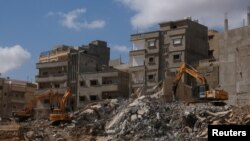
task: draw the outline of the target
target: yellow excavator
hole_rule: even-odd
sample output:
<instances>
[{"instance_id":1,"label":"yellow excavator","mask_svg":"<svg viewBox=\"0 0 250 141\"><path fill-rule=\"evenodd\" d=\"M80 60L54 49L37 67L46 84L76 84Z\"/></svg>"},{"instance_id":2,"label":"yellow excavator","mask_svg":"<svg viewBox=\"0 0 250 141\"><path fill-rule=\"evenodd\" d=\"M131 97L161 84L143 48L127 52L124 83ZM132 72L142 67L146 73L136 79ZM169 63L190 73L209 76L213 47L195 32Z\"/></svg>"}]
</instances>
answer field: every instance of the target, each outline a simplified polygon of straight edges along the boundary
<instances>
[{"instance_id":1,"label":"yellow excavator","mask_svg":"<svg viewBox=\"0 0 250 141\"><path fill-rule=\"evenodd\" d=\"M52 104L54 102L55 102L59 101L60 97L58 93L51 91L53 90L49 90L45 92L34 97L25 104L23 110L19 111L13 111L12 114L15 119L19 121L23 121L33 116L34 115L34 111L33 109L36 105L36 104L38 101L46 99L46 98L49 99L49 103Z\"/></svg>"},{"instance_id":2,"label":"yellow excavator","mask_svg":"<svg viewBox=\"0 0 250 141\"><path fill-rule=\"evenodd\" d=\"M57 122L64 121L66 121L67 122L71 120L71 116L70 115L65 109L65 105L70 96L72 96L72 93L70 89L68 88L65 92L64 96L62 98L59 102L59 107L53 110L51 114L50 113L49 118L52 122L53 125L53 123L57 124Z\"/></svg>"},{"instance_id":3,"label":"yellow excavator","mask_svg":"<svg viewBox=\"0 0 250 141\"><path fill-rule=\"evenodd\" d=\"M216 89L211 90L210 91L209 86L205 77L199 72L194 68L189 65L188 65L184 63L179 68L177 73L176 74L175 80L174 80L172 89L173 91L174 97L176 94L176 92L178 84L183 74L186 73L190 75L200 82L201 85L199 85L193 88L193 96L194 96L200 100L212 100L217 101L228 100L228 94L226 91L222 90L214 90Z\"/></svg>"}]
</instances>

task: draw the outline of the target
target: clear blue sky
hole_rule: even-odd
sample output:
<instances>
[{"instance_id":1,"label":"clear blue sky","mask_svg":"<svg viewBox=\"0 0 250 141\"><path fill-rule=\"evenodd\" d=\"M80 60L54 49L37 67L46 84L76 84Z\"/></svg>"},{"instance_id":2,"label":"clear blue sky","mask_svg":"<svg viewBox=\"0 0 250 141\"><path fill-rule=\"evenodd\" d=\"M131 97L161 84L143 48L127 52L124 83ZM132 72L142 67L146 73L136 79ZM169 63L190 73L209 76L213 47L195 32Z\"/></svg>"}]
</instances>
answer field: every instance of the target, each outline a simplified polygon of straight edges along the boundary
<instances>
[{"instance_id":1,"label":"clear blue sky","mask_svg":"<svg viewBox=\"0 0 250 141\"><path fill-rule=\"evenodd\" d=\"M107 41L111 51L111 59L117 58L121 55L124 62L128 62L128 52L131 48L130 35L137 32L148 31L157 29L158 23L164 21L181 19L191 15L194 19L198 19L200 23L206 25L210 28L223 29L224 12L228 12L229 24L229 28L237 27L242 24L243 18L245 18L247 6L250 0L218 0L188 0L190 1L177 0L173 1L169 0L1 0L0 4L0 71L4 77L9 76L14 79L26 80L28 79L34 81L37 71L35 65L41 52L50 50L56 45L60 44L73 45L75 46L85 44L97 39Z\"/></svg>"}]
</instances>

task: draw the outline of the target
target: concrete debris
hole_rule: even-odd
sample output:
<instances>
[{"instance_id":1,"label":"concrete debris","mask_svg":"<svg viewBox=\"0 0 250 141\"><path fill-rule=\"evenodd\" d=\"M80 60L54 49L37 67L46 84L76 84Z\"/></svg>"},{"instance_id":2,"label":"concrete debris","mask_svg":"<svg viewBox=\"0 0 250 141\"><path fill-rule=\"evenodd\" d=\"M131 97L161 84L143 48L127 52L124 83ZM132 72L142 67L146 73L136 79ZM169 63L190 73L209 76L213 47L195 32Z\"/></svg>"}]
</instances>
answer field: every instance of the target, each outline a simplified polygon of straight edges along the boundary
<instances>
[{"instance_id":1,"label":"concrete debris","mask_svg":"<svg viewBox=\"0 0 250 141\"><path fill-rule=\"evenodd\" d=\"M86 141L121 141L125 140L144 141L149 141L153 140L158 141L164 141L189 140L200 141L207 140L207 125L226 124L250 124L250 106L241 107L227 106L217 106L207 103L199 103L191 104L180 102L167 103L162 100L160 93L148 96L144 95L137 98L128 100L116 99L102 101L88 104L74 113L74 120L70 123L62 123L58 126L52 126L48 120L33 120L19 124L15 129L13 123L5 125L1 123L0 130L0 140L9 140L12 135L12 140L35 141L75 141L79 140ZM5 130L12 125L15 130Z\"/></svg>"}]
</instances>

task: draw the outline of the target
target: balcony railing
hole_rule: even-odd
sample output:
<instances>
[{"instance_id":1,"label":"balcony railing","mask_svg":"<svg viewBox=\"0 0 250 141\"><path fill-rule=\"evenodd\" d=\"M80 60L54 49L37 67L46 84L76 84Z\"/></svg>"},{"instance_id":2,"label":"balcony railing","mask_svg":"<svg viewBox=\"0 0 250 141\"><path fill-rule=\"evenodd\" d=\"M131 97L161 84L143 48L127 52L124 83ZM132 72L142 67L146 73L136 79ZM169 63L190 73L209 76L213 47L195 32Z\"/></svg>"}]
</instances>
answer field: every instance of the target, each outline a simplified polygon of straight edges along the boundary
<instances>
[{"instance_id":1,"label":"balcony railing","mask_svg":"<svg viewBox=\"0 0 250 141\"><path fill-rule=\"evenodd\" d=\"M61 73L63 74L57 74L43 75L36 76L36 81L39 82L46 82L61 81L66 81L67 79L67 74L65 73Z\"/></svg>"},{"instance_id":2,"label":"balcony railing","mask_svg":"<svg viewBox=\"0 0 250 141\"><path fill-rule=\"evenodd\" d=\"M133 79L132 82L134 84L140 84L144 83L144 80L142 79Z\"/></svg>"},{"instance_id":3,"label":"balcony railing","mask_svg":"<svg viewBox=\"0 0 250 141\"><path fill-rule=\"evenodd\" d=\"M36 63L36 67L37 69L42 68L53 68L57 67L66 66L68 65L68 62L66 61L57 61L55 62L48 62L40 63Z\"/></svg>"}]
</instances>

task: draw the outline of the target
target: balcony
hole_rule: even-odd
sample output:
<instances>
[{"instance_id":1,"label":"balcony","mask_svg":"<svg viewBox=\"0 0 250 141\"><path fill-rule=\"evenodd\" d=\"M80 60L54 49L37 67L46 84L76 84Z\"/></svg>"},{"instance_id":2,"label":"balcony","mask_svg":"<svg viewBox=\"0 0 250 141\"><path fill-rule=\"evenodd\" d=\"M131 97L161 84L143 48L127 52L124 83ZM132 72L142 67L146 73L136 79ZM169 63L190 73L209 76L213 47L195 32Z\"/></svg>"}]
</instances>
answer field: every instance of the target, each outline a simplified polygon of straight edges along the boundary
<instances>
[{"instance_id":1,"label":"balcony","mask_svg":"<svg viewBox=\"0 0 250 141\"><path fill-rule=\"evenodd\" d=\"M145 66L143 65L141 66L131 66L129 69L130 72L139 71L144 71L145 70Z\"/></svg>"},{"instance_id":2,"label":"balcony","mask_svg":"<svg viewBox=\"0 0 250 141\"><path fill-rule=\"evenodd\" d=\"M81 87L79 88L81 93L93 93L105 91L116 91L120 90L118 88L118 84L103 84L105 85L101 85L86 87Z\"/></svg>"},{"instance_id":3,"label":"balcony","mask_svg":"<svg viewBox=\"0 0 250 141\"><path fill-rule=\"evenodd\" d=\"M53 74L40 76L36 76L36 82L40 83L45 82L51 82L66 81L67 79L67 74L65 73L61 74Z\"/></svg>"},{"instance_id":4,"label":"balcony","mask_svg":"<svg viewBox=\"0 0 250 141\"><path fill-rule=\"evenodd\" d=\"M143 49L139 50L133 50L129 52L130 57L131 56L144 55L146 54L146 49Z\"/></svg>"},{"instance_id":5,"label":"balcony","mask_svg":"<svg viewBox=\"0 0 250 141\"><path fill-rule=\"evenodd\" d=\"M53 93L54 92L56 92L60 94L64 94L67 88L65 87L61 87L63 88L53 88ZM51 89L52 91L52 88L43 88L45 89L40 89L35 92L35 95L37 95L45 93L50 91Z\"/></svg>"},{"instance_id":6,"label":"balcony","mask_svg":"<svg viewBox=\"0 0 250 141\"><path fill-rule=\"evenodd\" d=\"M68 62L66 61L60 61L58 62L52 62L40 63L36 63L36 67L37 69L44 68L53 68L57 67L66 66L68 65Z\"/></svg>"},{"instance_id":7,"label":"balcony","mask_svg":"<svg viewBox=\"0 0 250 141\"><path fill-rule=\"evenodd\" d=\"M158 70L159 68L159 64L153 63L148 63L148 65L146 66L148 70Z\"/></svg>"},{"instance_id":8,"label":"balcony","mask_svg":"<svg viewBox=\"0 0 250 141\"><path fill-rule=\"evenodd\" d=\"M11 98L11 103L16 103L25 104L25 99L23 99L13 98L12 100Z\"/></svg>"}]
</instances>

